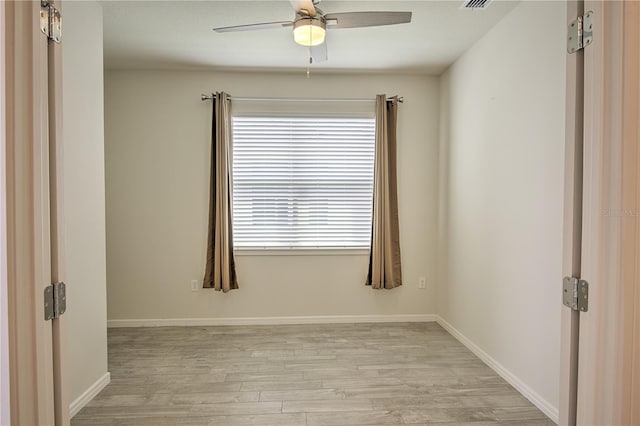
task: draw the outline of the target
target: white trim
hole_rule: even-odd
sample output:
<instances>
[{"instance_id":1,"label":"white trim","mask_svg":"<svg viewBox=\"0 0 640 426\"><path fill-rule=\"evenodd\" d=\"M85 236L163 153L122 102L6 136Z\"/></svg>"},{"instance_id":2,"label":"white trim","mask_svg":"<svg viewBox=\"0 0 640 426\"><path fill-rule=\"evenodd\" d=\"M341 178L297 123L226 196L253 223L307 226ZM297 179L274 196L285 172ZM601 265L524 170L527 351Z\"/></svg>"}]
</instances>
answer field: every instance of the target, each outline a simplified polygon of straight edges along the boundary
<instances>
[{"instance_id":1,"label":"white trim","mask_svg":"<svg viewBox=\"0 0 640 426\"><path fill-rule=\"evenodd\" d=\"M74 416L94 398L110 383L110 373L108 372L102 376L95 382L77 398L72 402L69 407L70 417Z\"/></svg>"},{"instance_id":2,"label":"white trim","mask_svg":"<svg viewBox=\"0 0 640 426\"><path fill-rule=\"evenodd\" d=\"M352 323L386 323L409 322L435 322L438 316L431 314L403 314L401 315L347 315L325 316L298 316L276 317L241 317L219 318L189 318L167 319L134 319L108 320L106 325L110 328L139 327L184 326L211 326L234 325L278 325L311 324Z\"/></svg>"},{"instance_id":3,"label":"white trim","mask_svg":"<svg viewBox=\"0 0 640 426\"><path fill-rule=\"evenodd\" d=\"M558 425L559 419L559 413L558 408L554 406L531 388L515 375L488 354L440 316L436 315L436 322L440 325L499 375L510 384L539 409L553 421Z\"/></svg>"}]
</instances>

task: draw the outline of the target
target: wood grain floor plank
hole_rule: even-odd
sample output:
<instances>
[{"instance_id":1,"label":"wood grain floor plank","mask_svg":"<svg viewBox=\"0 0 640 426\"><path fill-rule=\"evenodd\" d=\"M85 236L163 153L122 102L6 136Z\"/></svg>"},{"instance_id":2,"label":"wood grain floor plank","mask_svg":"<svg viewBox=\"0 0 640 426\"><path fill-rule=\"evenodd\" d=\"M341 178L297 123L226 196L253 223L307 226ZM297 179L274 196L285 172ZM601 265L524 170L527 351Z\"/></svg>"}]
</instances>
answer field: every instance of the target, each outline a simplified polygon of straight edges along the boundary
<instances>
[{"instance_id":1,"label":"wood grain floor plank","mask_svg":"<svg viewBox=\"0 0 640 426\"><path fill-rule=\"evenodd\" d=\"M235 415L258 414L270 414L283 412L282 409L282 402L236 402L234 403L203 403L191 405L191 413L198 415L206 414L211 415Z\"/></svg>"},{"instance_id":2,"label":"wood grain floor plank","mask_svg":"<svg viewBox=\"0 0 640 426\"><path fill-rule=\"evenodd\" d=\"M307 413L307 426L330 426L353 425L395 425L402 424L401 414L388 411L368 411L364 412L361 411L357 412L341 412L319 413Z\"/></svg>"},{"instance_id":3,"label":"wood grain floor plank","mask_svg":"<svg viewBox=\"0 0 640 426\"><path fill-rule=\"evenodd\" d=\"M303 413L293 413L291 414L276 414L254 415L217 416L211 417L208 420L208 426L247 426L251 425L260 426L304 426L307 424L306 415Z\"/></svg>"},{"instance_id":4,"label":"wood grain floor plank","mask_svg":"<svg viewBox=\"0 0 640 426\"><path fill-rule=\"evenodd\" d=\"M329 401L323 400L313 400L309 401L283 401L282 411L285 413L291 413L302 412L306 413L325 412L341 412L364 411L373 411L372 403L368 400L333 400Z\"/></svg>"},{"instance_id":5,"label":"wood grain floor plank","mask_svg":"<svg viewBox=\"0 0 640 426\"><path fill-rule=\"evenodd\" d=\"M287 390L289 391L294 390L317 389L322 388L322 380L308 380L300 379L302 380L288 381L246 381L241 383L241 391L274 391Z\"/></svg>"},{"instance_id":6,"label":"wood grain floor plank","mask_svg":"<svg viewBox=\"0 0 640 426\"><path fill-rule=\"evenodd\" d=\"M345 399L345 392L340 390L332 389L313 389L311 390L298 390L276 391L264 391L260 392L260 401L294 401L327 400L336 400Z\"/></svg>"},{"instance_id":7,"label":"wood grain floor plank","mask_svg":"<svg viewBox=\"0 0 640 426\"><path fill-rule=\"evenodd\" d=\"M203 392L201 393L184 393L173 395L171 398L170 403L180 405L189 405L213 403L225 403L248 402L258 402L260 397L260 392Z\"/></svg>"}]
</instances>

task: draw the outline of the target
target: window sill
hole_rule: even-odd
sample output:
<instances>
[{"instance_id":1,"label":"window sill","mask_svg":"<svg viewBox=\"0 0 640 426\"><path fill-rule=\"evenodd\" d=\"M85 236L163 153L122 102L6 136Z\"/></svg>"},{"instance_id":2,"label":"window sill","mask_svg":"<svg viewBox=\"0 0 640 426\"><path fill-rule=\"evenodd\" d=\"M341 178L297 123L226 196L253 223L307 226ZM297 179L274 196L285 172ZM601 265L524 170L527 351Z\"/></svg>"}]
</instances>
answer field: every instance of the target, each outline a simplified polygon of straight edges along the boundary
<instances>
[{"instance_id":1,"label":"window sill","mask_svg":"<svg viewBox=\"0 0 640 426\"><path fill-rule=\"evenodd\" d=\"M234 254L237 256L365 256L369 255L369 248L342 248L338 247L316 248L286 248L266 247L264 248L238 248L234 249Z\"/></svg>"}]
</instances>

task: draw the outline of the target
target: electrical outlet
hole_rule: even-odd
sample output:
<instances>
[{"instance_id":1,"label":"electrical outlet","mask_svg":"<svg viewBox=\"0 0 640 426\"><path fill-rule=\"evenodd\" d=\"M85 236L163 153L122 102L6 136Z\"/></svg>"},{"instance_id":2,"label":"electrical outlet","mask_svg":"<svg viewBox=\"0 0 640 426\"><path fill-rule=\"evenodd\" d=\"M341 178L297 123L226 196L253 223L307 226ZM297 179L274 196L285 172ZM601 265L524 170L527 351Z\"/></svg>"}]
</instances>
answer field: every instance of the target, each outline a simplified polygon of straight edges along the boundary
<instances>
[{"instance_id":1,"label":"electrical outlet","mask_svg":"<svg viewBox=\"0 0 640 426\"><path fill-rule=\"evenodd\" d=\"M426 287L426 277L419 277L418 282L418 288L421 289L425 289Z\"/></svg>"},{"instance_id":2,"label":"electrical outlet","mask_svg":"<svg viewBox=\"0 0 640 426\"><path fill-rule=\"evenodd\" d=\"M194 291L198 291L199 289L199 284L198 280L192 280L191 283L191 290Z\"/></svg>"}]
</instances>

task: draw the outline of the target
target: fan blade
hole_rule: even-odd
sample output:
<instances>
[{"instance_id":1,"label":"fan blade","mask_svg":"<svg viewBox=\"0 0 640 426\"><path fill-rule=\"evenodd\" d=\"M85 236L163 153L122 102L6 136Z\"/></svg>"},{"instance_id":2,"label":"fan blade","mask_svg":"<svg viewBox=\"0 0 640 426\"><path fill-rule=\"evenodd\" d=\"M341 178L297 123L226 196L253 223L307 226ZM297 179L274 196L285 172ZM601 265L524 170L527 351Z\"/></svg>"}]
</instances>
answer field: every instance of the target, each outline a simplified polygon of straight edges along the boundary
<instances>
[{"instance_id":1,"label":"fan blade","mask_svg":"<svg viewBox=\"0 0 640 426\"><path fill-rule=\"evenodd\" d=\"M312 16L316 16L317 13L314 5L312 0L290 0L291 5L295 9L296 13L300 13L301 9L307 11L308 15Z\"/></svg>"},{"instance_id":2,"label":"fan blade","mask_svg":"<svg viewBox=\"0 0 640 426\"><path fill-rule=\"evenodd\" d=\"M327 61L328 57L327 52L327 45L326 41L321 44L316 46L312 46L310 52L312 60L312 64Z\"/></svg>"},{"instance_id":3,"label":"fan blade","mask_svg":"<svg viewBox=\"0 0 640 426\"><path fill-rule=\"evenodd\" d=\"M337 13L325 14L328 29L353 28L378 26L399 24L411 22L412 12L407 12L376 11L372 12L355 12Z\"/></svg>"},{"instance_id":4,"label":"fan blade","mask_svg":"<svg viewBox=\"0 0 640 426\"><path fill-rule=\"evenodd\" d=\"M215 28L213 30L220 33L225 32L246 31L267 29L276 28L288 27L293 25L293 22L289 21L283 21L279 22L262 23L242 25L225 27Z\"/></svg>"}]
</instances>

